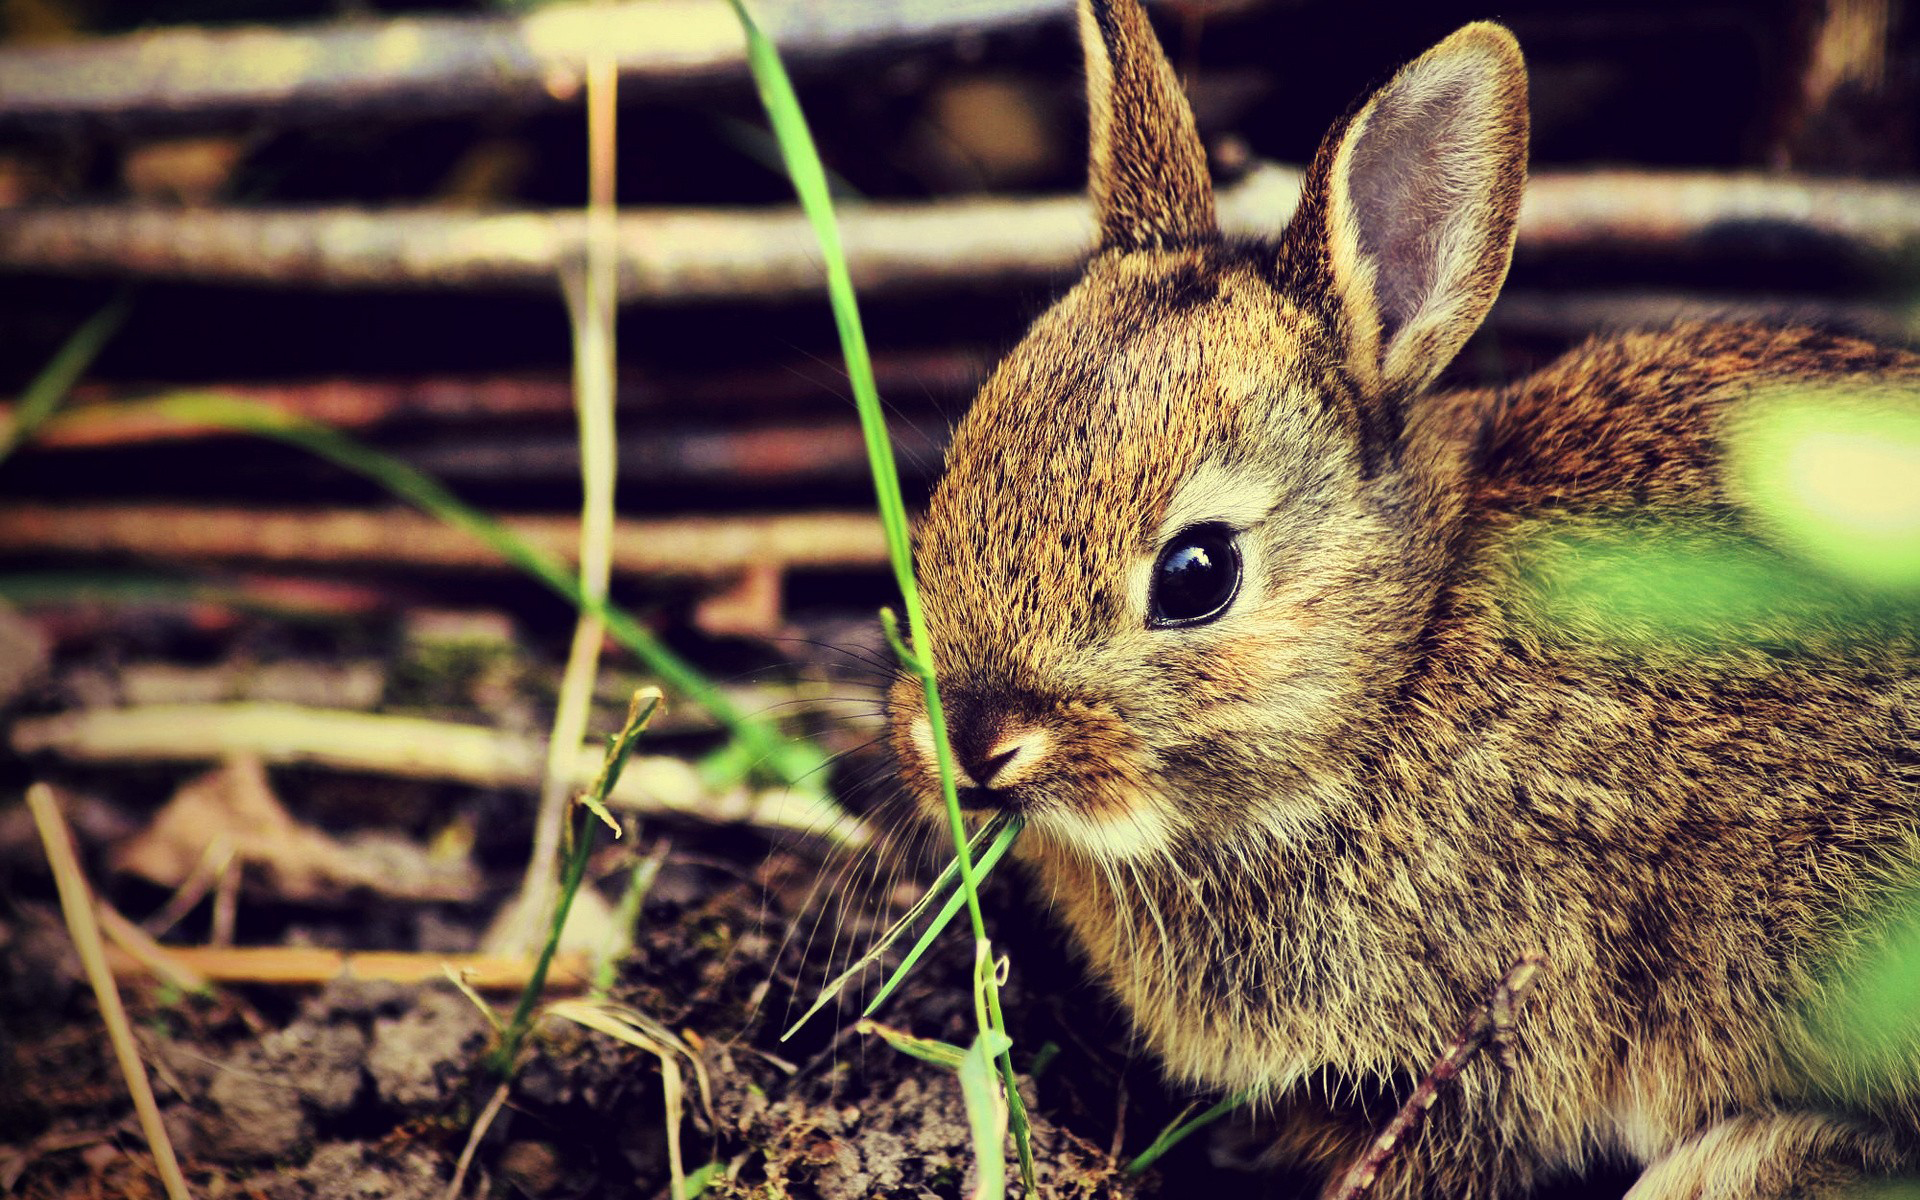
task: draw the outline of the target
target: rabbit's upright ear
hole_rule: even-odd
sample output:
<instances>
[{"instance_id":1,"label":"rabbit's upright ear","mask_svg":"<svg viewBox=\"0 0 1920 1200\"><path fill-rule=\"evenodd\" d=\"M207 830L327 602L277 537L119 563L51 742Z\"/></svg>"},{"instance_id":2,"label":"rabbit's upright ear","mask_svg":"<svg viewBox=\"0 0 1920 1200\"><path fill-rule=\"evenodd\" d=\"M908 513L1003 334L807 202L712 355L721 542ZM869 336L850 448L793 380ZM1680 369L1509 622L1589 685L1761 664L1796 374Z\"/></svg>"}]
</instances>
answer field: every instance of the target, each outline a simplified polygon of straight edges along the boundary
<instances>
[{"instance_id":1,"label":"rabbit's upright ear","mask_svg":"<svg viewBox=\"0 0 1920 1200\"><path fill-rule=\"evenodd\" d=\"M1091 124L1090 183L1097 211L1103 248L1139 249L1160 247L1208 238L1216 234L1212 188L1194 118L1138 0L1080 0L1080 21L1087 66Z\"/></svg>"},{"instance_id":2,"label":"rabbit's upright ear","mask_svg":"<svg viewBox=\"0 0 1920 1200\"><path fill-rule=\"evenodd\" d=\"M1285 253L1316 266L1341 315L1349 363L1360 386L1391 409L1434 378L1479 326L1507 275L1524 184L1528 134L1526 70L1515 38L1499 24L1475 23L1459 30L1403 69L1323 143L1308 173L1300 208L1285 237Z\"/></svg>"}]
</instances>

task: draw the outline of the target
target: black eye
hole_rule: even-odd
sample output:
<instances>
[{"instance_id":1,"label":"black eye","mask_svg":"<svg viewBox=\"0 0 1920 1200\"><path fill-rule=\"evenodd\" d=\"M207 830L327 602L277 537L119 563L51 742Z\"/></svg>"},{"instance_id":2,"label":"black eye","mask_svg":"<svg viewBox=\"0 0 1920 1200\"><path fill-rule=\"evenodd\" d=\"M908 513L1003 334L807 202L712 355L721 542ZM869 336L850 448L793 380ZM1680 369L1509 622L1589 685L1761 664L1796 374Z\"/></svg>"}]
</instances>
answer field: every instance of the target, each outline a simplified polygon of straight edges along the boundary
<instances>
[{"instance_id":1,"label":"black eye","mask_svg":"<svg viewBox=\"0 0 1920 1200\"><path fill-rule=\"evenodd\" d=\"M1149 624L1160 628L1205 623L1223 614L1234 600L1241 580L1241 561L1234 530L1222 524L1204 524L1185 529L1168 542L1154 565L1150 583Z\"/></svg>"}]
</instances>

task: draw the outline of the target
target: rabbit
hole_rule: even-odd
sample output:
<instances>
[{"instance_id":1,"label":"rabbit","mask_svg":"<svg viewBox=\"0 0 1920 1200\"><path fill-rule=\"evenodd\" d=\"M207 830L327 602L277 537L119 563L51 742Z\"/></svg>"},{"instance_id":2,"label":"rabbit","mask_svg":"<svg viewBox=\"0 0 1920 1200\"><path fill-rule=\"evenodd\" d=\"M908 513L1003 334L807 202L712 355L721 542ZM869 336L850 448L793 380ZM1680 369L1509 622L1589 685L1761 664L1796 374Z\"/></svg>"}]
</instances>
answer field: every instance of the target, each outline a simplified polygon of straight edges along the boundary
<instances>
[{"instance_id":1,"label":"rabbit","mask_svg":"<svg viewBox=\"0 0 1920 1200\"><path fill-rule=\"evenodd\" d=\"M1249 1089L1283 1121L1272 1152L1334 1185L1376 1131L1360 1095L1403 1097L1517 957L1537 946L1545 964L1511 1028L1512 1063L1473 1062L1375 1184L1383 1197L1511 1197L1609 1160L1639 1171L1633 1198L1819 1196L1920 1168L1920 1063L1894 1062L1870 1095L1819 1047L1806 1001L1867 935L1852 932L1920 866L1920 631L1897 604L1871 627L1628 647L1591 623L1536 620L1516 533L1581 517L1699 518L1762 547L1775 537L1724 462L1747 401L1781 385L1830 385L1911 407L1920 356L1816 329L1698 324L1596 340L1510 387L1438 393L1428 387L1484 319L1507 275L1526 174L1526 70L1514 36L1494 23L1466 25L1399 72L1330 131L1311 163L1296 212L1272 242L1222 238L1195 121L1137 0L1081 0L1099 245L1079 282L1031 325L960 420L914 545L929 641L969 819L1007 809L1027 821L1015 855L1171 1078L1215 1090ZM930 817L943 812L920 684L903 676L888 693L888 735L905 789Z\"/></svg>"}]
</instances>

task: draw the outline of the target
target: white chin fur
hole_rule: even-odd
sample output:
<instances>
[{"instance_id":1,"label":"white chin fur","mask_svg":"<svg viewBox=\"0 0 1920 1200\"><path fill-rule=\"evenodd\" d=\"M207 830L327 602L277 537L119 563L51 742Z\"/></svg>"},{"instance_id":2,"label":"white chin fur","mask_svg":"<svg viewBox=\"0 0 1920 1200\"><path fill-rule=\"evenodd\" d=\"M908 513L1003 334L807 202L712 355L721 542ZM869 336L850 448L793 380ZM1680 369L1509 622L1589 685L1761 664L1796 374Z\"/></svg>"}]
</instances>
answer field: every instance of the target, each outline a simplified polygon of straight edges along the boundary
<instances>
[{"instance_id":1,"label":"white chin fur","mask_svg":"<svg viewBox=\"0 0 1920 1200\"><path fill-rule=\"evenodd\" d=\"M1109 861L1128 861L1163 856L1170 845L1172 830L1165 814L1140 805L1121 817L1095 817L1073 809L1049 805L1037 809L1028 817L1031 825L1064 847L1095 859Z\"/></svg>"}]
</instances>

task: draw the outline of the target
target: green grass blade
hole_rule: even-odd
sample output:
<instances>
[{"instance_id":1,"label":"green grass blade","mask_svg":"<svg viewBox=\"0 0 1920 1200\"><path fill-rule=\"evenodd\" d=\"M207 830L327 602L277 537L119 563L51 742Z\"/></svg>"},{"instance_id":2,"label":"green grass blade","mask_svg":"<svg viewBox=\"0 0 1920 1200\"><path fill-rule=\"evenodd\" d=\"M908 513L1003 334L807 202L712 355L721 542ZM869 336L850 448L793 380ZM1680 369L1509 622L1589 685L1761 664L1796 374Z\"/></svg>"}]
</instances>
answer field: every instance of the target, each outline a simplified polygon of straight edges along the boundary
<instances>
[{"instance_id":1,"label":"green grass blade","mask_svg":"<svg viewBox=\"0 0 1920 1200\"><path fill-rule=\"evenodd\" d=\"M20 395L10 426L0 431L0 462L25 442L52 416L110 339L121 327L131 307L131 293L124 291L76 329Z\"/></svg>"},{"instance_id":2,"label":"green grass blade","mask_svg":"<svg viewBox=\"0 0 1920 1200\"><path fill-rule=\"evenodd\" d=\"M327 426L222 393L176 393L130 406L176 420L277 438L371 479L421 510L478 538L510 562L574 604L600 615L610 632L671 689L709 712L753 758L788 784L802 783L823 765L826 757L808 741L787 738L740 709L692 665L664 645L653 633L622 608L584 595L573 571L491 518L461 501L436 480Z\"/></svg>"},{"instance_id":3,"label":"green grass blade","mask_svg":"<svg viewBox=\"0 0 1920 1200\"><path fill-rule=\"evenodd\" d=\"M1012 1044L1010 1037L996 1030L986 1029L979 1033L957 1069L970 1128L978 1180L972 1200L1002 1200L1006 1191L1006 1159L1004 1145L1009 1123L1009 1107L995 1070L995 1059L1006 1056Z\"/></svg>"},{"instance_id":4,"label":"green grass blade","mask_svg":"<svg viewBox=\"0 0 1920 1200\"><path fill-rule=\"evenodd\" d=\"M514 1072L519 1050L529 1030L574 897L578 894L591 856L598 819L592 810L595 805L603 813L605 803L637 741L659 709L663 697L657 689L647 688L634 692L623 728L609 741L609 749L592 788L582 797L579 826L568 849L562 880L562 890L548 924L548 932L531 973L489 1063L501 1078L510 1078Z\"/></svg>"},{"instance_id":5,"label":"green grass blade","mask_svg":"<svg viewBox=\"0 0 1920 1200\"><path fill-rule=\"evenodd\" d=\"M863 1015L871 1016L905 979L934 940L957 915L964 901L964 896L957 888L948 897L940 912L928 926L899 965L870 1001ZM1002 814L982 830L982 834L997 830L996 836L977 863L978 877L983 880L1006 853L1023 828L1023 821Z\"/></svg>"},{"instance_id":6,"label":"green grass blade","mask_svg":"<svg viewBox=\"0 0 1920 1200\"><path fill-rule=\"evenodd\" d=\"M853 980L861 975L920 921L936 900L952 888L958 873L958 861L950 862L908 911L891 925L866 953L822 989L812 1004L781 1036L782 1041L788 1040L842 992ZM999 832L1009 819L998 817L974 835L970 845L976 847ZM956 912L960 894L956 890L948 901L951 910ZM952 911L944 909L938 923L942 926L951 920ZM923 946L917 945L915 951L916 959ZM888 986L892 986L898 980L890 980ZM872 1015L871 1006L864 1015Z\"/></svg>"},{"instance_id":7,"label":"green grass blade","mask_svg":"<svg viewBox=\"0 0 1920 1200\"><path fill-rule=\"evenodd\" d=\"M685 1190L687 1200L696 1200L717 1180L725 1176L727 1163L719 1161L711 1161L687 1175Z\"/></svg>"},{"instance_id":8,"label":"green grass blade","mask_svg":"<svg viewBox=\"0 0 1920 1200\"><path fill-rule=\"evenodd\" d=\"M863 1017L856 1025L856 1031L879 1036L895 1049L910 1056L956 1072L961 1068L967 1052L952 1044L934 1039L923 1038Z\"/></svg>"},{"instance_id":9,"label":"green grass blade","mask_svg":"<svg viewBox=\"0 0 1920 1200\"><path fill-rule=\"evenodd\" d=\"M1014 1106L1019 1103L1017 1090L996 1078L995 1060L1007 1060L1013 1042L1000 1028L990 1027L989 1001L996 995L1004 960L996 964L986 939L976 939L972 992L980 1031L958 1068L978 1174L973 1200L1002 1200L1006 1185L1005 1143Z\"/></svg>"},{"instance_id":10,"label":"green grass blade","mask_svg":"<svg viewBox=\"0 0 1920 1200\"><path fill-rule=\"evenodd\" d=\"M977 942L986 941L985 924L978 898L978 880L958 802L953 760L913 569L905 506L824 169L789 78L771 41L759 30L741 0L730 0L746 38L749 65L800 202L821 248L831 306L842 346L875 484L878 507L896 579L900 588L914 653L906 663L922 683L939 779L970 922ZM998 1059L1021 1163L1023 1181L1031 1192L1035 1184L1028 1125L1009 1054L1003 1047ZM1005 1031L997 988L989 980L984 1008L993 1031Z\"/></svg>"},{"instance_id":11,"label":"green grass blade","mask_svg":"<svg viewBox=\"0 0 1920 1200\"><path fill-rule=\"evenodd\" d=\"M1131 1175L1141 1174L1174 1146L1193 1133L1246 1104L1252 1097L1252 1090L1243 1090L1227 1097L1190 1119L1185 1119L1185 1113L1164 1128L1149 1146L1126 1165L1125 1173Z\"/></svg>"}]
</instances>

